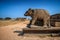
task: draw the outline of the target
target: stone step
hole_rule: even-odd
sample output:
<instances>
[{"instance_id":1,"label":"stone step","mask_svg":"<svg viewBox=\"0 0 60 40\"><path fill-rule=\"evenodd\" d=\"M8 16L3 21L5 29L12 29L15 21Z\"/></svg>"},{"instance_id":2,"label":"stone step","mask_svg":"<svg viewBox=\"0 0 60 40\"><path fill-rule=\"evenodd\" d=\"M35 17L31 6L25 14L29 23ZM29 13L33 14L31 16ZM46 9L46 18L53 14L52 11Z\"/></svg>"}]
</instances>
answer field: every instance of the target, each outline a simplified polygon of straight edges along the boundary
<instances>
[{"instance_id":1,"label":"stone step","mask_svg":"<svg viewBox=\"0 0 60 40\"><path fill-rule=\"evenodd\" d=\"M60 33L60 27L53 27L49 28L37 27L32 27L30 28L23 28L23 32L26 33L39 33L37 34L41 33L45 33L43 34L48 33Z\"/></svg>"},{"instance_id":2,"label":"stone step","mask_svg":"<svg viewBox=\"0 0 60 40\"><path fill-rule=\"evenodd\" d=\"M24 36L41 36L39 37L45 36L56 37L60 37L60 34L54 34L56 33L52 34L54 33L44 34L37 34L25 33Z\"/></svg>"}]
</instances>

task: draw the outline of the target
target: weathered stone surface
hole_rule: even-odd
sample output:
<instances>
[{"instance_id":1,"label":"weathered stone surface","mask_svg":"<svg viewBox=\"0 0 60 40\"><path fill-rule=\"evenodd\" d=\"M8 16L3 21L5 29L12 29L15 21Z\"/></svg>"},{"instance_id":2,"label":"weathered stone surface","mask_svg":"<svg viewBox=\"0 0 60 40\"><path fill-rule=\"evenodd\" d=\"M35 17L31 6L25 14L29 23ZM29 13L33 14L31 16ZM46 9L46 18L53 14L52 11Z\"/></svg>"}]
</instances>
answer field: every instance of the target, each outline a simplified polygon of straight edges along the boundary
<instances>
[{"instance_id":1,"label":"weathered stone surface","mask_svg":"<svg viewBox=\"0 0 60 40\"><path fill-rule=\"evenodd\" d=\"M34 27L30 28L25 28L24 27L23 32L25 36L28 35L33 36L31 35L38 36L50 36L55 37L60 36L60 27L53 27L49 28L39 27Z\"/></svg>"},{"instance_id":2,"label":"weathered stone surface","mask_svg":"<svg viewBox=\"0 0 60 40\"><path fill-rule=\"evenodd\" d=\"M60 27L53 27L49 28L39 27L34 27L30 28L24 28L23 31L25 33L44 33L42 34L47 33L60 33Z\"/></svg>"},{"instance_id":3,"label":"weathered stone surface","mask_svg":"<svg viewBox=\"0 0 60 40\"><path fill-rule=\"evenodd\" d=\"M58 27L56 26L55 26L55 22L60 22L60 13L56 13L58 14L54 14L50 16L50 20L51 26Z\"/></svg>"},{"instance_id":4,"label":"weathered stone surface","mask_svg":"<svg viewBox=\"0 0 60 40\"><path fill-rule=\"evenodd\" d=\"M35 36L44 37L48 36L55 37L60 37L60 34L59 33L55 34L57 33L53 34L55 33L43 34L39 33L41 34L35 34L27 33L23 35L26 36Z\"/></svg>"},{"instance_id":5,"label":"weathered stone surface","mask_svg":"<svg viewBox=\"0 0 60 40\"><path fill-rule=\"evenodd\" d=\"M55 26L57 27L60 27L60 22L55 22Z\"/></svg>"}]
</instances>

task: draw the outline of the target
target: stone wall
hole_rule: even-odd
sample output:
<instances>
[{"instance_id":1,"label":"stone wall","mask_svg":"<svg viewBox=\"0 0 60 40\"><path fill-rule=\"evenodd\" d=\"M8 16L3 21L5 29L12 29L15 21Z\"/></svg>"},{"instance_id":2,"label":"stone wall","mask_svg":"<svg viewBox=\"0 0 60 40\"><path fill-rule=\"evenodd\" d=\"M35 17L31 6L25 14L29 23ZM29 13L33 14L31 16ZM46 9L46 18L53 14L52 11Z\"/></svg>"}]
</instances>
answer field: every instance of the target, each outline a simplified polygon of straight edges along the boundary
<instances>
[{"instance_id":1,"label":"stone wall","mask_svg":"<svg viewBox=\"0 0 60 40\"><path fill-rule=\"evenodd\" d=\"M55 26L57 27L60 27L60 22L55 22Z\"/></svg>"},{"instance_id":2,"label":"stone wall","mask_svg":"<svg viewBox=\"0 0 60 40\"><path fill-rule=\"evenodd\" d=\"M60 22L60 13L58 14L51 15L50 20L50 22L51 26L55 27L59 25L60 24L55 22Z\"/></svg>"}]
</instances>

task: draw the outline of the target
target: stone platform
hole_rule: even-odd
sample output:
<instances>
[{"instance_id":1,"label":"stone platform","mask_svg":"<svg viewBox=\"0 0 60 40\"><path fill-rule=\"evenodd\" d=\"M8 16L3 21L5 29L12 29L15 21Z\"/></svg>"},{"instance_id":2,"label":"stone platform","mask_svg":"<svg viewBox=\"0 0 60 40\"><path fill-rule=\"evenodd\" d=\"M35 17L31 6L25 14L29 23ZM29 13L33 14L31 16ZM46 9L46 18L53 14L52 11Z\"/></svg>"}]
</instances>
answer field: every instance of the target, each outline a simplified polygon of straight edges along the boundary
<instances>
[{"instance_id":1,"label":"stone platform","mask_svg":"<svg viewBox=\"0 0 60 40\"><path fill-rule=\"evenodd\" d=\"M23 28L24 35L25 34L34 34L37 35L35 34L40 35L49 35L60 36L60 27L53 27L49 28L41 27L33 27L29 28Z\"/></svg>"},{"instance_id":2,"label":"stone platform","mask_svg":"<svg viewBox=\"0 0 60 40\"><path fill-rule=\"evenodd\" d=\"M53 27L49 28L39 27L32 27L30 28L24 28L23 31L25 33L60 33L60 27Z\"/></svg>"}]
</instances>

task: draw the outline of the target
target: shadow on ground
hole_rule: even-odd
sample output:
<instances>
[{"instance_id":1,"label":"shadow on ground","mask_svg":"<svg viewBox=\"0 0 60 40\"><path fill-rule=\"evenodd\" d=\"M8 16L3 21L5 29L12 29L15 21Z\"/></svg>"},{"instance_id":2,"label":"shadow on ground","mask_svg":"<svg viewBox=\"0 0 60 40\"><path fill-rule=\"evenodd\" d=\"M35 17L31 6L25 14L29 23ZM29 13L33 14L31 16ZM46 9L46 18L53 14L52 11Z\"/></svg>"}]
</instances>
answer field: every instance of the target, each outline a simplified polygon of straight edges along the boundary
<instances>
[{"instance_id":1,"label":"shadow on ground","mask_svg":"<svg viewBox=\"0 0 60 40\"><path fill-rule=\"evenodd\" d=\"M17 31L19 30L15 31L14 32L14 33L18 33L18 36L23 36L24 35L23 31ZM56 35L51 33L50 37L60 37L60 34L56 34ZM29 32L29 34L30 34L30 33Z\"/></svg>"},{"instance_id":2,"label":"shadow on ground","mask_svg":"<svg viewBox=\"0 0 60 40\"><path fill-rule=\"evenodd\" d=\"M23 36L24 32L23 34L23 31L17 31L19 30L15 31L14 32L14 33L18 33L18 36Z\"/></svg>"}]
</instances>

